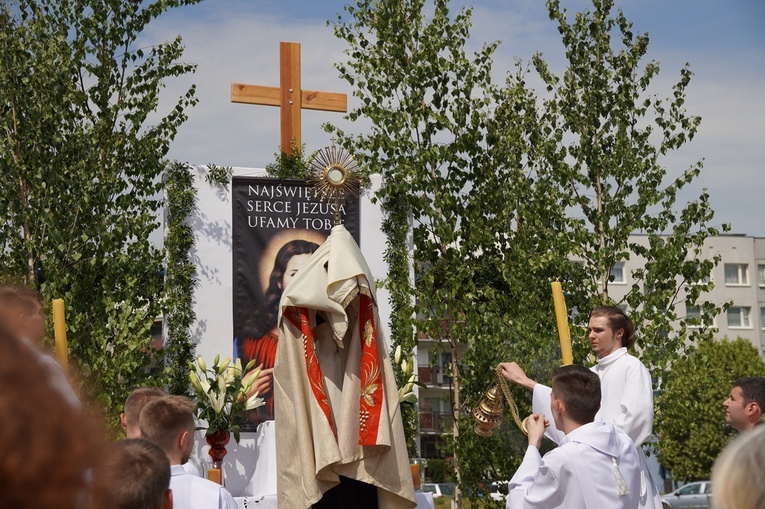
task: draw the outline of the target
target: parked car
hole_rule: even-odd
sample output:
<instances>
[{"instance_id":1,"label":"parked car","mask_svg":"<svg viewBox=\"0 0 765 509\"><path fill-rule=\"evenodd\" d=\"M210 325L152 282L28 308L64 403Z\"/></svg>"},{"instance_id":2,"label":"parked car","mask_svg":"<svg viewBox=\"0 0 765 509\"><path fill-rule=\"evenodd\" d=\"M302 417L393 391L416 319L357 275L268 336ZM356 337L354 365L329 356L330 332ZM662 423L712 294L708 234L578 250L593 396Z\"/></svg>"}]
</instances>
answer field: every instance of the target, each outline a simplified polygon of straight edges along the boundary
<instances>
[{"instance_id":1,"label":"parked car","mask_svg":"<svg viewBox=\"0 0 765 509\"><path fill-rule=\"evenodd\" d=\"M432 493L434 498L440 498L446 496L453 497L455 490L455 483L424 483L420 491Z\"/></svg>"},{"instance_id":2,"label":"parked car","mask_svg":"<svg viewBox=\"0 0 765 509\"><path fill-rule=\"evenodd\" d=\"M712 485L711 481L701 481L689 483L668 494L662 496L662 505L664 509L673 509L677 508L690 509L705 509L710 507L711 503L712 489Z\"/></svg>"},{"instance_id":3,"label":"parked car","mask_svg":"<svg viewBox=\"0 0 765 509\"><path fill-rule=\"evenodd\" d=\"M493 500L505 500L507 496L508 485L508 481L495 481L490 484L490 498Z\"/></svg>"}]
</instances>

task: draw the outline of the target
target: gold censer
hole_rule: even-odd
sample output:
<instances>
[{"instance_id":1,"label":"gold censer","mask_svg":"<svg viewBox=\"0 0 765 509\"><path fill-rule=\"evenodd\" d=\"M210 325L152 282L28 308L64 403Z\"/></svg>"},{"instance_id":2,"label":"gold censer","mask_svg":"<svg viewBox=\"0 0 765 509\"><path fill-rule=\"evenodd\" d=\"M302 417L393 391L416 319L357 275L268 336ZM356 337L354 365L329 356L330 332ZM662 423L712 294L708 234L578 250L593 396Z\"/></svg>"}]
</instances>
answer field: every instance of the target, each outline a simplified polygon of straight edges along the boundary
<instances>
[{"instance_id":1,"label":"gold censer","mask_svg":"<svg viewBox=\"0 0 765 509\"><path fill-rule=\"evenodd\" d=\"M491 437L494 429L500 426L502 422L504 409L504 400L507 400L513 418L518 427L527 435L526 422L528 417L521 422L516 405L506 381L502 374L501 367L498 366L496 370L497 380L498 384L493 386L485 392L481 400L477 406L472 409L472 416L476 422L475 431L479 436L486 437Z\"/></svg>"},{"instance_id":2,"label":"gold censer","mask_svg":"<svg viewBox=\"0 0 765 509\"><path fill-rule=\"evenodd\" d=\"M476 422L475 433L483 437L491 437L494 429L500 426L503 418L503 398L498 386L493 386L485 392L481 400L477 406L473 408L472 413L474 419Z\"/></svg>"}]
</instances>

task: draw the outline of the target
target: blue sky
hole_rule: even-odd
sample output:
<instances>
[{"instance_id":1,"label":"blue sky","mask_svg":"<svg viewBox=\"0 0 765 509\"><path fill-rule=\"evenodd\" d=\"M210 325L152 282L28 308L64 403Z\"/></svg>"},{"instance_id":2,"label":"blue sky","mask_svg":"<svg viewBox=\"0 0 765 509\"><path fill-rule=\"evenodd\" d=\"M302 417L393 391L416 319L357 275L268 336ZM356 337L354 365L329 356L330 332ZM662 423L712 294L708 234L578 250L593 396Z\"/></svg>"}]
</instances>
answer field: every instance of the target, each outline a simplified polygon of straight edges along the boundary
<instances>
[{"instance_id":1,"label":"blue sky","mask_svg":"<svg viewBox=\"0 0 765 509\"><path fill-rule=\"evenodd\" d=\"M704 171L693 187L681 200L692 199L707 187L716 213L715 223L731 222L733 232L765 237L765 182L763 158L765 135L765 2L756 0L616 0L637 31L650 33L649 58L661 62L661 72L652 90L661 96L669 95L683 65L688 62L695 75L687 92L687 111L703 118L696 140L663 162L674 175L703 157ZM338 0L208 0L202 4L178 9L158 19L145 34L146 44L182 35L187 47L184 60L198 64L196 75L168 83L167 99L193 82L197 84L200 103L189 112L189 121L182 127L168 157L187 162L252 167L262 167L271 162L279 144L279 109L229 103L230 82L277 86L278 82L278 41L300 41L302 48L302 86L307 89L352 93L350 86L338 78L333 64L343 58L343 42L336 39L325 21L334 20L346 2ZM554 71L563 70L562 48L555 25L547 17L543 0L479 0L451 2L454 11L467 4L474 7L472 45L501 40L494 59L495 80L501 82L517 57L527 60L537 51L542 51ZM328 135L319 127L328 120L349 131L364 128L344 121L341 114L304 111L302 136L309 152L330 144ZM585 0L560 0L572 13L591 5Z\"/></svg>"}]
</instances>

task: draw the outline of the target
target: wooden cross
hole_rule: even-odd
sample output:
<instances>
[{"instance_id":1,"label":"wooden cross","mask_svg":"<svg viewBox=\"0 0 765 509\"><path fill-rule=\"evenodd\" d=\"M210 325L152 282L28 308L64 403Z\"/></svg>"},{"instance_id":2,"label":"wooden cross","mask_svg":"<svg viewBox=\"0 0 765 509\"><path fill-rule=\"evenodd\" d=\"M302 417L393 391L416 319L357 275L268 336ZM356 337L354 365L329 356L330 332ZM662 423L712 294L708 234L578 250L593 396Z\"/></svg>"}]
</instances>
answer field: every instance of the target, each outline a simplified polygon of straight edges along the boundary
<instances>
[{"instance_id":1,"label":"wooden cross","mask_svg":"<svg viewBox=\"0 0 765 509\"><path fill-rule=\"evenodd\" d=\"M292 156L292 141L294 138L297 151L301 151L301 109L307 109L327 111L347 112L347 94L301 90L300 61L300 44L292 42L280 42L280 87L270 87L237 83L231 84L231 102L260 105L279 106L281 119L281 151Z\"/></svg>"}]
</instances>

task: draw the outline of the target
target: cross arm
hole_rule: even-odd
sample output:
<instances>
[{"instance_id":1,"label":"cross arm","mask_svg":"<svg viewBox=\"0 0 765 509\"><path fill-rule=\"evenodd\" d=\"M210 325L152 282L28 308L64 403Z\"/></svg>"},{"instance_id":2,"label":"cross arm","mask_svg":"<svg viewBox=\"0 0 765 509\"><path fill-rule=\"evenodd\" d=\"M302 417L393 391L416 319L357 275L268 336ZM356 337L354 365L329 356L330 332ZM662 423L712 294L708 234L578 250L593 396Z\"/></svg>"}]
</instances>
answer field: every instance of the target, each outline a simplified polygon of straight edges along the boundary
<instances>
[{"instance_id":1,"label":"cross arm","mask_svg":"<svg viewBox=\"0 0 765 509\"><path fill-rule=\"evenodd\" d=\"M262 105L277 106L281 106L281 93L279 87L270 87L237 83L231 84L231 102L240 103ZM347 112L347 95L339 93L304 90L301 93L301 108L305 109L340 112Z\"/></svg>"}]
</instances>

